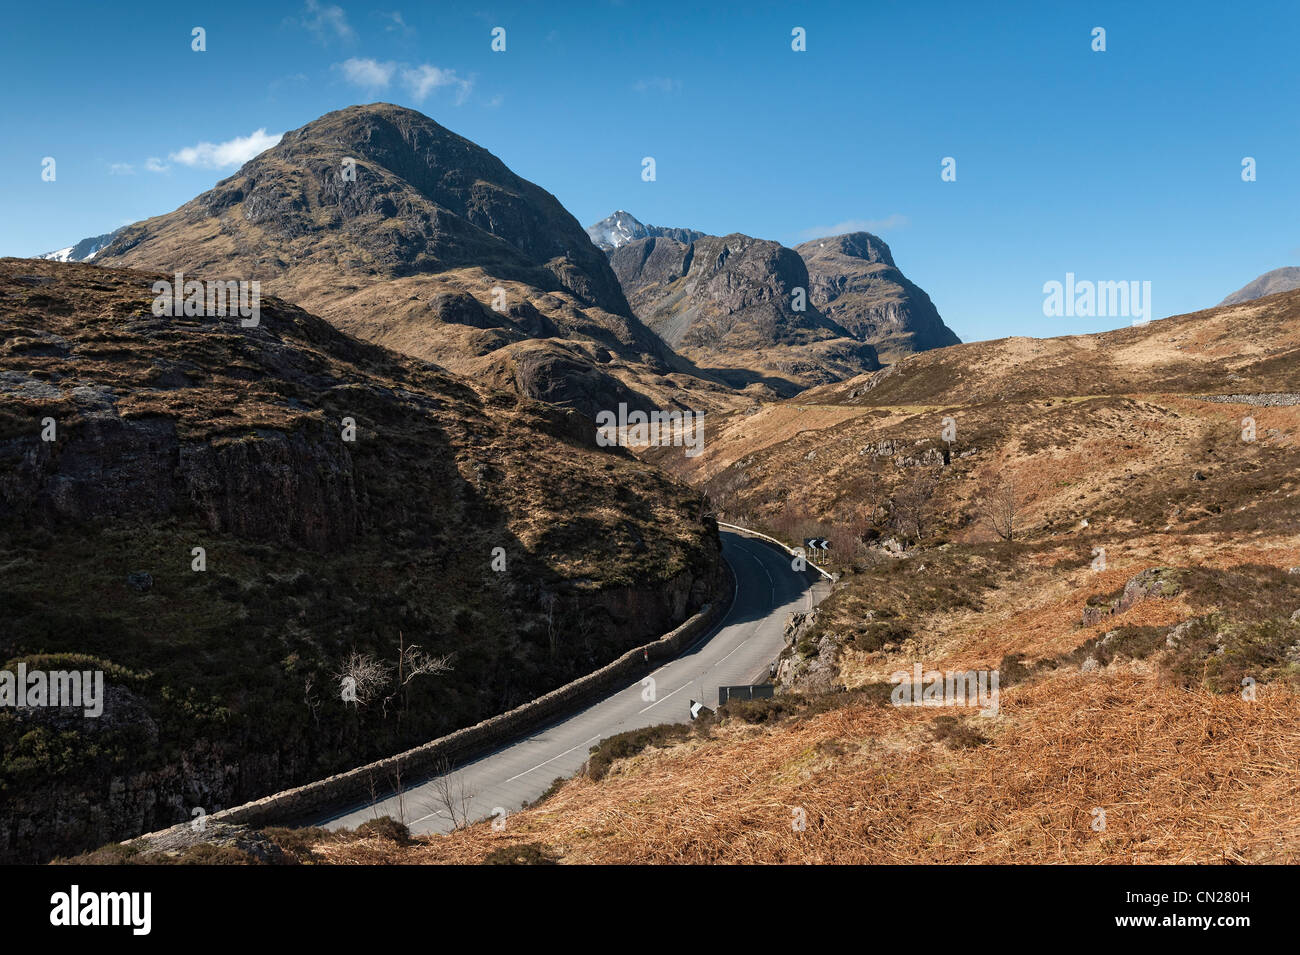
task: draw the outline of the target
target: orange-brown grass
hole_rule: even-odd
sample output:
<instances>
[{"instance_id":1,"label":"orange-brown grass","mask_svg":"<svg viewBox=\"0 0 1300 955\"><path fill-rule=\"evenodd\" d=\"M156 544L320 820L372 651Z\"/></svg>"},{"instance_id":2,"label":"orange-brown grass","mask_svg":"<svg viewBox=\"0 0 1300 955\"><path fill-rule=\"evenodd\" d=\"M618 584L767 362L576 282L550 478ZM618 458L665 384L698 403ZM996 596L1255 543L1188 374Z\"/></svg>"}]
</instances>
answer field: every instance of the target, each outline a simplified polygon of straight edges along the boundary
<instances>
[{"instance_id":1,"label":"orange-brown grass","mask_svg":"<svg viewBox=\"0 0 1300 955\"><path fill-rule=\"evenodd\" d=\"M1003 692L1000 716L985 719L962 710L852 706L776 727L724 726L713 743L694 742L629 759L600 783L573 780L539 808L514 814L501 834L486 823L406 849L377 839L323 844L314 851L326 862L474 863L502 844L536 842L551 848L567 863L649 862L654 863L1179 863L1300 862L1300 697L1285 687L1265 687L1255 701L1175 689L1147 676L1122 671L1093 675L1069 674ZM990 742L953 752L934 742L928 728L937 715L966 715ZM1094 831L1094 809L1105 810L1105 831ZM795 831L796 810L802 808L807 827Z\"/></svg>"}]
</instances>

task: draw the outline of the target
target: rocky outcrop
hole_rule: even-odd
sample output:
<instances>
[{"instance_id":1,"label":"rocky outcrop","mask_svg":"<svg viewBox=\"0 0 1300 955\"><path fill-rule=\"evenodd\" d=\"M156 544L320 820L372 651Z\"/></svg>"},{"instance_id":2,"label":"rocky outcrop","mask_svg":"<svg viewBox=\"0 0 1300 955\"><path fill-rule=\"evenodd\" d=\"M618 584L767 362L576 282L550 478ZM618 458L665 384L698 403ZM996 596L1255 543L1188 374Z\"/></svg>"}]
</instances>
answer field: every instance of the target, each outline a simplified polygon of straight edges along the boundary
<instances>
[{"instance_id":1,"label":"rocky outcrop","mask_svg":"<svg viewBox=\"0 0 1300 955\"><path fill-rule=\"evenodd\" d=\"M828 631L814 638L810 636L816 624L819 608L815 607L811 611L791 613L785 629L786 648L778 662L775 681L782 690L805 693L818 693L832 691L839 684L839 663L840 645L834 634Z\"/></svg>"},{"instance_id":2,"label":"rocky outcrop","mask_svg":"<svg viewBox=\"0 0 1300 955\"><path fill-rule=\"evenodd\" d=\"M1170 598L1181 592L1180 572L1175 568L1157 567L1142 571L1128 581L1117 599L1112 602L1091 603L1083 609L1081 622L1083 626L1092 626L1112 616L1122 614L1139 602L1154 598Z\"/></svg>"},{"instance_id":3,"label":"rocky outcrop","mask_svg":"<svg viewBox=\"0 0 1300 955\"><path fill-rule=\"evenodd\" d=\"M610 262L635 311L667 344L702 367L714 369L725 378L727 369L778 379L789 393L809 385L837 381L879 367L873 348L858 341L808 302L808 273L799 255L777 243L736 234L723 237L705 236L687 244L663 236L631 240L610 251ZM743 373L731 377L743 384Z\"/></svg>"},{"instance_id":4,"label":"rocky outcrop","mask_svg":"<svg viewBox=\"0 0 1300 955\"><path fill-rule=\"evenodd\" d=\"M943 322L928 295L904 276L895 264L888 244L864 231L809 241L794 248L808 267L813 303L856 338L872 344L884 361L893 362L904 355L960 343L959 339Z\"/></svg>"},{"instance_id":5,"label":"rocky outcrop","mask_svg":"<svg viewBox=\"0 0 1300 955\"><path fill-rule=\"evenodd\" d=\"M354 538L361 519L352 459L341 442L329 439L320 428L314 437L264 428L249 436L208 442L182 441L173 421L159 417L125 421L112 411L99 411L65 424L63 441L34 443L26 436L0 440L0 519L93 522L115 519L163 520L179 509L194 513L212 533L231 533L253 540L292 541L318 549L345 545Z\"/></svg>"}]
</instances>

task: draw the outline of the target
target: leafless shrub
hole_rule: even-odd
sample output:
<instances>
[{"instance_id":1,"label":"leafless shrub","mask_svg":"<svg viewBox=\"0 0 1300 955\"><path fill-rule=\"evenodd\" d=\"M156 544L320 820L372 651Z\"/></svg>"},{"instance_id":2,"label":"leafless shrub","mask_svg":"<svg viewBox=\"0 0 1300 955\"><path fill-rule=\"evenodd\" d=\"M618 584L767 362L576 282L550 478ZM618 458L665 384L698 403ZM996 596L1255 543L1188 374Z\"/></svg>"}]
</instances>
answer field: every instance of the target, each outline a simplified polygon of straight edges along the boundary
<instances>
[{"instance_id":1,"label":"leafless shrub","mask_svg":"<svg viewBox=\"0 0 1300 955\"><path fill-rule=\"evenodd\" d=\"M336 675L343 699L357 706L365 705L372 701L389 682L391 677L392 667L370 655L353 650L344 665Z\"/></svg>"},{"instance_id":2,"label":"leafless shrub","mask_svg":"<svg viewBox=\"0 0 1300 955\"><path fill-rule=\"evenodd\" d=\"M998 536L1005 541L1012 541L1020 527L1019 515L1024 502L1017 490L1014 475L1008 475L1003 477L996 485L983 496L982 507L983 518Z\"/></svg>"},{"instance_id":3,"label":"leafless shrub","mask_svg":"<svg viewBox=\"0 0 1300 955\"><path fill-rule=\"evenodd\" d=\"M920 468L910 469L891 497L891 521L896 531L904 537L919 540L930 530L935 515L938 492L938 480L930 473Z\"/></svg>"},{"instance_id":4,"label":"leafless shrub","mask_svg":"<svg viewBox=\"0 0 1300 955\"><path fill-rule=\"evenodd\" d=\"M435 771L436 775L431 784L434 794L431 807L426 801L426 808L432 808L434 812L445 813L451 822L453 829L460 829L468 826L470 819L470 805L473 795L466 790L463 777L453 774L451 764L444 758L437 765Z\"/></svg>"}]
</instances>

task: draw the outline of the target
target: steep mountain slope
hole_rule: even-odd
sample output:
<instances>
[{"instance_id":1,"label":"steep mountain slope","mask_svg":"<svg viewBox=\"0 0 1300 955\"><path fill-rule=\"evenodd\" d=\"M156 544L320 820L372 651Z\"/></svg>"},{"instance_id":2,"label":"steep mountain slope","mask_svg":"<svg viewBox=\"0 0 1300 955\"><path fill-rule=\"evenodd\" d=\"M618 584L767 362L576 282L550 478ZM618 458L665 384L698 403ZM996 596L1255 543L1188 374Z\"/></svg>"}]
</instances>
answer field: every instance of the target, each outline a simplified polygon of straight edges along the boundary
<instances>
[{"instance_id":1,"label":"steep mountain slope","mask_svg":"<svg viewBox=\"0 0 1300 955\"><path fill-rule=\"evenodd\" d=\"M943 322L928 295L905 277L895 264L888 245L865 231L808 241L794 248L807 265L811 284L811 298L815 305L856 337L873 345L883 360L891 362L909 354L959 343L959 339Z\"/></svg>"},{"instance_id":2,"label":"steep mountain slope","mask_svg":"<svg viewBox=\"0 0 1300 955\"><path fill-rule=\"evenodd\" d=\"M586 232L596 246L603 251L608 252L637 239L651 237L664 237L688 244L701 237L705 234L694 230L645 225L625 210L618 210L599 222L587 227Z\"/></svg>"},{"instance_id":3,"label":"steep mountain slope","mask_svg":"<svg viewBox=\"0 0 1300 955\"><path fill-rule=\"evenodd\" d=\"M787 395L809 385L839 380L879 367L873 347L856 340L807 301L808 273L800 256L776 243L735 234L723 237L703 237L686 244L667 237L647 237L626 242L610 252L610 262L636 313L669 345L696 363L738 386L758 380Z\"/></svg>"},{"instance_id":4,"label":"steep mountain slope","mask_svg":"<svg viewBox=\"0 0 1300 955\"><path fill-rule=\"evenodd\" d=\"M385 103L338 110L285 135L278 144L244 165L239 172L172 213L129 226L95 260L102 264L258 279L266 291L294 301L353 334L470 375L591 413L626 399L640 406L668 402L681 387L710 387L689 375L690 369L633 316L605 258L553 196L512 173L498 158L417 112Z\"/></svg>"},{"instance_id":5,"label":"steep mountain slope","mask_svg":"<svg viewBox=\"0 0 1300 955\"><path fill-rule=\"evenodd\" d=\"M1236 304L1300 288L1300 267L1283 267L1263 274L1242 288L1223 299L1220 305Z\"/></svg>"},{"instance_id":6,"label":"steep mountain slope","mask_svg":"<svg viewBox=\"0 0 1300 955\"><path fill-rule=\"evenodd\" d=\"M719 560L716 532L702 517L700 496L618 450L596 449L590 422L581 415L465 382L430 365L351 338L311 314L275 299L263 299L258 326L243 328L238 319L154 317L152 283L161 275L86 265L2 258L0 333L0 665L104 670L108 702L99 720L43 708L0 711L0 858L33 861L190 818L191 807L213 810L393 752L527 700L670 628L711 597ZM454 654L452 672L397 688L390 669L369 705L344 705L338 679L355 651L388 668L414 643L426 654Z\"/></svg>"}]
</instances>

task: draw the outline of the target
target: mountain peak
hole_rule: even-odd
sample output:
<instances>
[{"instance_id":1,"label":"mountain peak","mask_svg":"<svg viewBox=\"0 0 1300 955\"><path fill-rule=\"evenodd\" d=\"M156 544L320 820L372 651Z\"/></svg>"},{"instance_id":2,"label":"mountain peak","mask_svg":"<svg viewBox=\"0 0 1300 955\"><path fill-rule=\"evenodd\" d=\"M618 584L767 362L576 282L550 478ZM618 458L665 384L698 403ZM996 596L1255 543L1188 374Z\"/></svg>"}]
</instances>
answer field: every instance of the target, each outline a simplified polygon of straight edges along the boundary
<instances>
[{"instance_id":1,"label":"mountain peak","mask_svg":"<svg viewBox=\"0 0 1300 955\"><path fill-rule=\"evenodd\" d=\"M1223 299L1220 305L1232 305L1294 289L1300 287L1300 267L1291 266L1272 270L1261 275L1247 285Z\"/></svg>"},{"instance_id":2,"label":"mountain peak","mask_svg":"<svg viewBox=\"0 0 1300 955\"><path fill-rule=\"evenodd\" d=\"M704 233L695 230L646 225L626 210L619 209L599 222L587 227L586 231L592 242L601 250L608 253L638 239L653 237L666 237L685 244L689 244L700 238L704 237Z\"/></svg>"},{"instance_id":3,"label":"mountain peak","mask_svg":"<svg viewBox=\"0 0 1300 955\"><path fill-rule=\"evenodd\" d=\"M796 250L806 259L811 256L838 254L864 260L870 263L880 263L890 266L895 266L890 248L882 239L868 232L859 231L839 235L815 239L796 246Z\"/></svg>"}]
</instances>

